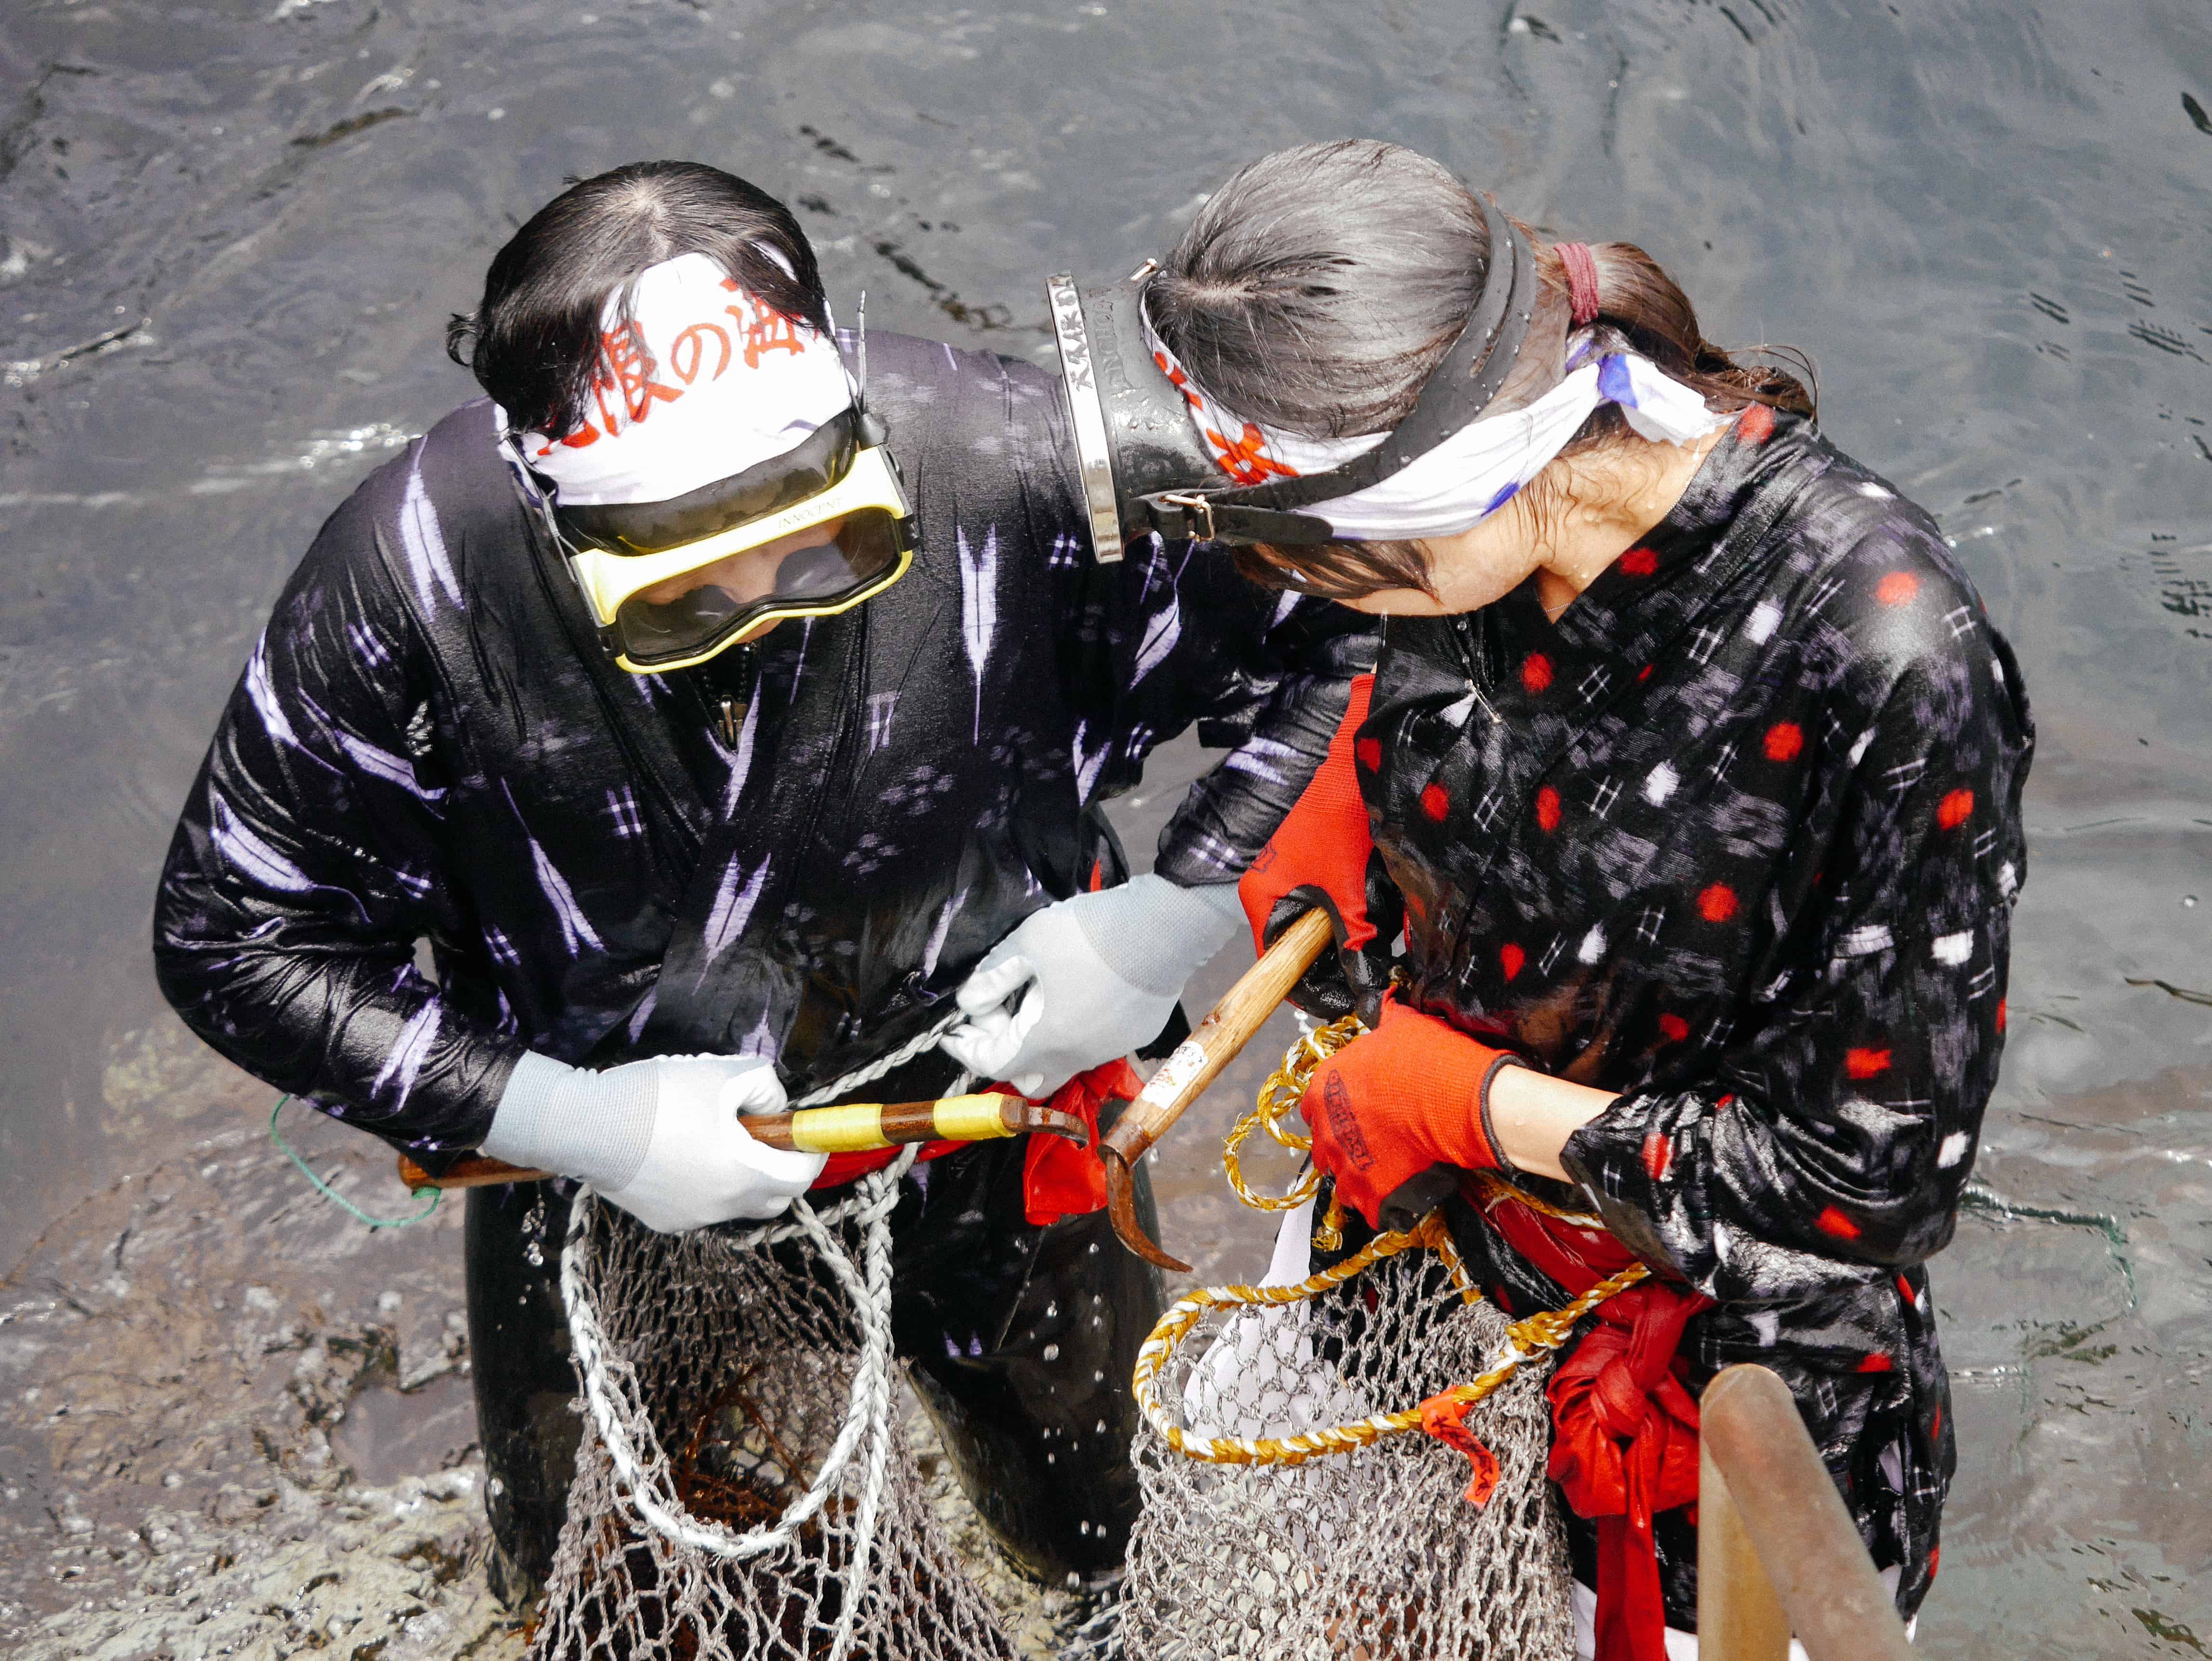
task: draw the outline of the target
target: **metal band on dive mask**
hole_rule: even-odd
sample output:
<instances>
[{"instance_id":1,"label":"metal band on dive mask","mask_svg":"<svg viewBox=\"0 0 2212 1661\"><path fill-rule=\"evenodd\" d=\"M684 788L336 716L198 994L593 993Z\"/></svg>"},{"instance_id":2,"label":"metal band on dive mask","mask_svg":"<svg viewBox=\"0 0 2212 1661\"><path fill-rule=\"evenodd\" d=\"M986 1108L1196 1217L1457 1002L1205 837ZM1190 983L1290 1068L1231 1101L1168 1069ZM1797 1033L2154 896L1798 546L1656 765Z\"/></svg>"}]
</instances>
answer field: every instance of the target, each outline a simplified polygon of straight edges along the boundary
<instances>
[{"instance_id":1,"label":"metal band on dive mask","mask_svg":"<svg viewBox=\"0 0 2212 1661\"><path fill-rule=\"evenodd\" d=\"M1084 491L1096 561L1100 563L1118 563L1124 554L1105 420L1093 368L1081 300L1070 272L1048 277L1047 289L1079 458L1079 476Z\"/></svg>"}]
</instances>

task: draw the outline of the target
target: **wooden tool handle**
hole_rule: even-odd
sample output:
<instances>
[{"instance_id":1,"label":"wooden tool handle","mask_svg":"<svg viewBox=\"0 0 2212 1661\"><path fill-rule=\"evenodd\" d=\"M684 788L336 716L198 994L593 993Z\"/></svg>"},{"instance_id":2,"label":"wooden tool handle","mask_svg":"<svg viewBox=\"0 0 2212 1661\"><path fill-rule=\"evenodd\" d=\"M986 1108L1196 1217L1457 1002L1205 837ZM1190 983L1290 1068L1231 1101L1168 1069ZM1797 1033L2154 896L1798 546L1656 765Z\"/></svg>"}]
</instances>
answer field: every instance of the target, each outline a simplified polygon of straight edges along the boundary
<instances>
[{"instance_id":1,"label":"wooden tool handle","mask_svg":"<svg viewBox=\"0 0 2212 1661\"><path fill-rule=\"evenodd\" d=\"M1170 1056L1103 1141L1103 1147L1131 1163L1160 1138L1261 1028L1332 940L1332 925L1326 911L1316 907L1291 925L1220 1001L1193 1034Z\"/></svg>"},{"instance_id":2,"label":"wooden tool handle","mask_svg":"<svg viewBox=\"0 0 2212 1661\"><path fill-rule=\"evenodd\" d=\"M1063 1114L1039 1115L1018 1097L988 1092L895 1104L855 1103L801 1110L784 1115L748 1116L742 1123L754 1140L781 1149L822 1153L866 1151L935 1140L969 1141L1009 1137L1033 1129L1068 1135ZM1079 1122L1072 1134L1079 1141L1084 1135Z\"/></svg>"},{"instance_id":3,"label":"wooden tool handle","mask_svg":"<svg viewBox=\"0 0 2212 1661\"><path fill-rule=\"evenodd\" d=\"M1009 1137L1025 1133L1051 1134L1080 1143L1089 1141L1086 1125L1075 1116L1001 1092L896 1104L859 1103L799 1110L788 1113L744 1116L741 1123L754 1141L781 1150L824 1153L866 1151L935 1140L964 1141ZM404 1153L399 1159L399 1177L410 1190L426 1188L458 1189L544 1180L554 1173L515 1166L479 1155L462 1160L442 1176L434 1176Z\"/></svg>"},{"instance_id":4,"label":"wooden tool handle","mask_svg":"<svg viewBox=\"0 0 2212 1661\"><path fill-rule=\"evenodd\" d=\"M453 1189L546 1180L555 1174L550 1171L519 1167L495 1159L475 1155L462 1160L441 1175L435 1177L406 1154L398 1155L398 1177L411 1192L427 1189Z\"/></svg>"}]
</instances>

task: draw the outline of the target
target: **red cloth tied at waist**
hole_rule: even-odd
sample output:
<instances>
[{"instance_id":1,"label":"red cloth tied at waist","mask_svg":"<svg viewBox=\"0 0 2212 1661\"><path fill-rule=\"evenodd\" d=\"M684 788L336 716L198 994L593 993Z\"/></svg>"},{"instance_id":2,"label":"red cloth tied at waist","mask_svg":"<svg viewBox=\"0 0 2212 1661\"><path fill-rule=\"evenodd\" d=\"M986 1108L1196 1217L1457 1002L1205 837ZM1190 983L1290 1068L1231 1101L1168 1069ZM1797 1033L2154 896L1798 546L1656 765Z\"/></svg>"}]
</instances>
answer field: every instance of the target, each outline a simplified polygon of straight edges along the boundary
<instances>
[{"instance_id":1,"label":"red cloth tied at waist","mask_svg":"<svg viewBox=\"0 0 2212 1661\"><path fill-rule=\"evenodd\" d=\"M1080 1118L1090 1132L1089 1144L1079 1147L1059 1136L1038 1134L1029 1136L1024 1166L1025 1220L1033 1226L1048 1225L1066 1215L1088 1214L1103 1208L1107 1202L1106 1178L1098 1153L1098 1112L1110 1100L1133 1100L1143 1083L1126 1060L1116 1060L1076 1075L1051 1097L1047 1105ZM839 1187L892 1162L901 1150L891 1147L830 1154L811 1190L816 1191ZM971 1144L939 1140L922 1143L918 1160L933 1160ZM995 1083L984 1086L988 1093L1018 1094L1009 1084Z\"/></svg>"},{"instance_id":2,"label":"red cloth tied at waist","mask_svg":"<svg viewBox=\"0 0 2212 1661\"><path fill-rule=\"evenodd\" d=\"M1651 1529L1655 1514L1697 1501L1699 1417L1679 1348L1686 1322L1713 1301L1647 1280L1607 1299L1594 1310L1599 1323L1567 1353L1547 1389L1553 1409L1554 1440L1547 1471L1577 1514L1597 1523L1596 1646L1597 1661L1665 1661L1665 1609ZM1575 1297L1636 1260L1612 1235L1551 1219L1508 1199L1485 1208L1484 1216L1516 1251Z\"/></svg>"}]
</instances>

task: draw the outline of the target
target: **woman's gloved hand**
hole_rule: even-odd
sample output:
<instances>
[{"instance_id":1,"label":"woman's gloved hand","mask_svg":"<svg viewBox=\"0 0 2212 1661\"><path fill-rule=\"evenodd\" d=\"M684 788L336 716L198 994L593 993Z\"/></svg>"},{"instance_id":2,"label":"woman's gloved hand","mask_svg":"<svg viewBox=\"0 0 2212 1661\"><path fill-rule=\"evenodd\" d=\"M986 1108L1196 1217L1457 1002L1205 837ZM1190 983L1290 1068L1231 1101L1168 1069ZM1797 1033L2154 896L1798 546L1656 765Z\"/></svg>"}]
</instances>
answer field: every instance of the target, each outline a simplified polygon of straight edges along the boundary
<instances>
[{"instance_id":1,"label":"woman's gloved hand","mask_svg":"<svg viewBox=\"0 0 2212 1661\"><path fill-rule=\"evenodd\" d=\"M1377 1025L1315 1068L1299 1107L1312 1132L1314 1162L1334 1179L1338 1194L1377 1226L1383 1202L1404 1183L1437 1165L1472 1171L1506 1169L1491 1132L1487 1104L1490 1083L1501 1067L1524 1064L1511 1053L1486 1046L1443 1022L1385 998Z\"/></svg>"},{"instance_id":2,"label":"woman's gloved hand","mask_svg":"<svg viewBox=\"0 0 2212 1661\"><path fill-rule=\"evenodd\" d=\"M1316 904L1329 910L1340 947L1355 952L1376 936L1367 912L1367 870L1373 847L1368 814L1355 769L1355 737L1369 710L1375 678L1370 673L1352 679L1346 712L1314 776L1263 849L1238 881L1239 897L1253 932L1255 951L1264 952L1277 933Z\"/></svg>"},{"instance_id":3,"label":"woman's gloved hand","mask_svg":"<svg viewBox=\"0 0 2212 1661\"><path fill-rule=\"evenodd\" d=\"M763 1220L778 1214L822 1172L824 1155L770 1148L745 1133L739 1115L784 1111L787 1098L773 1067L763 1057L659 1056L597 1072L574 1068L533 1053L521 1058L504 1090L481 1150L491 1157L581 1179L658 1232L678 1232L734 1219Z\"/></svg>"},{"instance_id":4,"label":"woman's gloved hand","mask_svg":"<svg viewBox=\"0 0 2212 1661\"><path fill-rule=\"evenodd\" d=\"M940 1048L978 1077L1005 1080L1030 1099L1047 1097L1079 1072L1127 1055L1160 1033L1192 972L1224 946L1234 933L1239 912L1235 885L1185 888L1149 873L1116 887L1073 896L1030 915L990 952L956 995L966 1019L940 1039Z\"/></svg>"},{"instance_id":5,"label":"woman's gloved hand","mask_svg":"<svg viewBox=\"0 0 2212 1661\"><path fill-rule=\"evenodd\" d=\"M1364 674L1352 680L1346 710L1316 775L1237 885L1257 949L1264 951L1285 928L1311 907L1322 906L1331 916L1337 950L1319 958L1290 994L1294 1006L1317 1019L1331 1019L1355 1011L1373 1019L1389 981L1393 958L1386 945L1403 927L1403 903L1374 848L1358 772L1358 733L1369 713L1374 678Z\"/></svg>"}]
</instances>

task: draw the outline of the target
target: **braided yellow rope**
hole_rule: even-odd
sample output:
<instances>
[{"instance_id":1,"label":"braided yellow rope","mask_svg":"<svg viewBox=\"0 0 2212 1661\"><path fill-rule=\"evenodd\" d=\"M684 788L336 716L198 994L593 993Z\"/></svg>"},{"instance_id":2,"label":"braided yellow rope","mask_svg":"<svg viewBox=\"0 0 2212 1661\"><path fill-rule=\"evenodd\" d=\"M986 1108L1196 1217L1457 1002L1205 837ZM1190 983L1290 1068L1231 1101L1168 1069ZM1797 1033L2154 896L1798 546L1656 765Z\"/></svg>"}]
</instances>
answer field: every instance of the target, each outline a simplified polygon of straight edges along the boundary
<instances>
[{"instance_id":1,"label":"braided yellow rope","mask_svg":"<svg viewBox=\"0 0 2212 1661\"><path fill-rule=\"evenodd\" d=\"M1238 1121L1224 1141L1223 1159L1228 1183L1242 1202L1249 1208L1273 1213L1293 1210L1316 1195L1321 1180L1319 1169L1310 1169L1290 1191L1280 1196L1259 1196L1248 1187L1240 1168L1239 1150L1255 1129L1263 1129L1280 1147L1297 1153L1310 1153L1310 1139L1287 1127L1294 1118L1313 1068L1367 1031L1357 1014L1351 1014L1294 1040L1279 1067L1261 1086L1255 1107Z\"/></svg>"},{"instance_id":2,"label":"braided yellow rope","mask_svg":"<svg viewBox=\"0 0 2212 1661\"><path fill-rule=\"evenodd\" d=\"M1232 1286L1201 1288L1170 1305L1141 1348L1132 1378L1134 1397L1152 1427L1178 1454L1208 1463L1294 1465L1320 1457L1351 1452L1422 1426L1420 1406L1279 1438L1205 1438L1187 1433L1160 1404L1156 1387L1158 1374L1182 1342L1210 1311L1254 1306L1281 1306L1304 1302L1352 1280L1374 1264L1418 1245L1439 1255L1465 1302L1477 1301L1482 1293L1470 1284L1441 1212L1432 1212L1412 1230L1380 1233L1353 1256L1291 1287ZM1264 1125L1282 1146L1306 1152L1310 1143L1282 1128L1281 1122L1295 1109L1314 1068L1366 1030L1354 1014L1297 1039L1261 1092L1256 1108L1237 1123L1224 1150L1231 1184L1245 1204L1267 1211L1289 1210L1317 1193L1320 1173L1313 1171L1280 1198L1253 1195L1241 1179L1235 1152L1255 1128ZM1479 1402L1497 1390L1526 1361L1564 1346L1578 1322L1601 1303L1649 1277L1650 1269L1639 1262L1599 1282L1559 1310L1539 1312L1510 1325L1490 1368L1445 1394L1463 1403ZM1485 1171L1476 1176L1486 1210L1509 1200L1575 1226L1603 1230L1601 1218L1560 1209ZM1316 1245L1333 1250L1339 1209L1333 1202L1329 1216L1315 1234Z\"/></svg>"},{"instance_id":3,"label":"braided yellow rope","mask_svg":"<svg viewBox=\"0 0 2212 1661\"><path fill-rule=\"evenodd\" d=\"M1571 1211L1561 1208L1502 1179L1491 1171L1472 1172L1475 1184L1481 1192L1485 1211L1492 1209L1500 1202L1511 1202L1552 1220L1588 1230L1607 1232L1604 1219L1594 1214Z\"/></svg>"}]
</instances>

